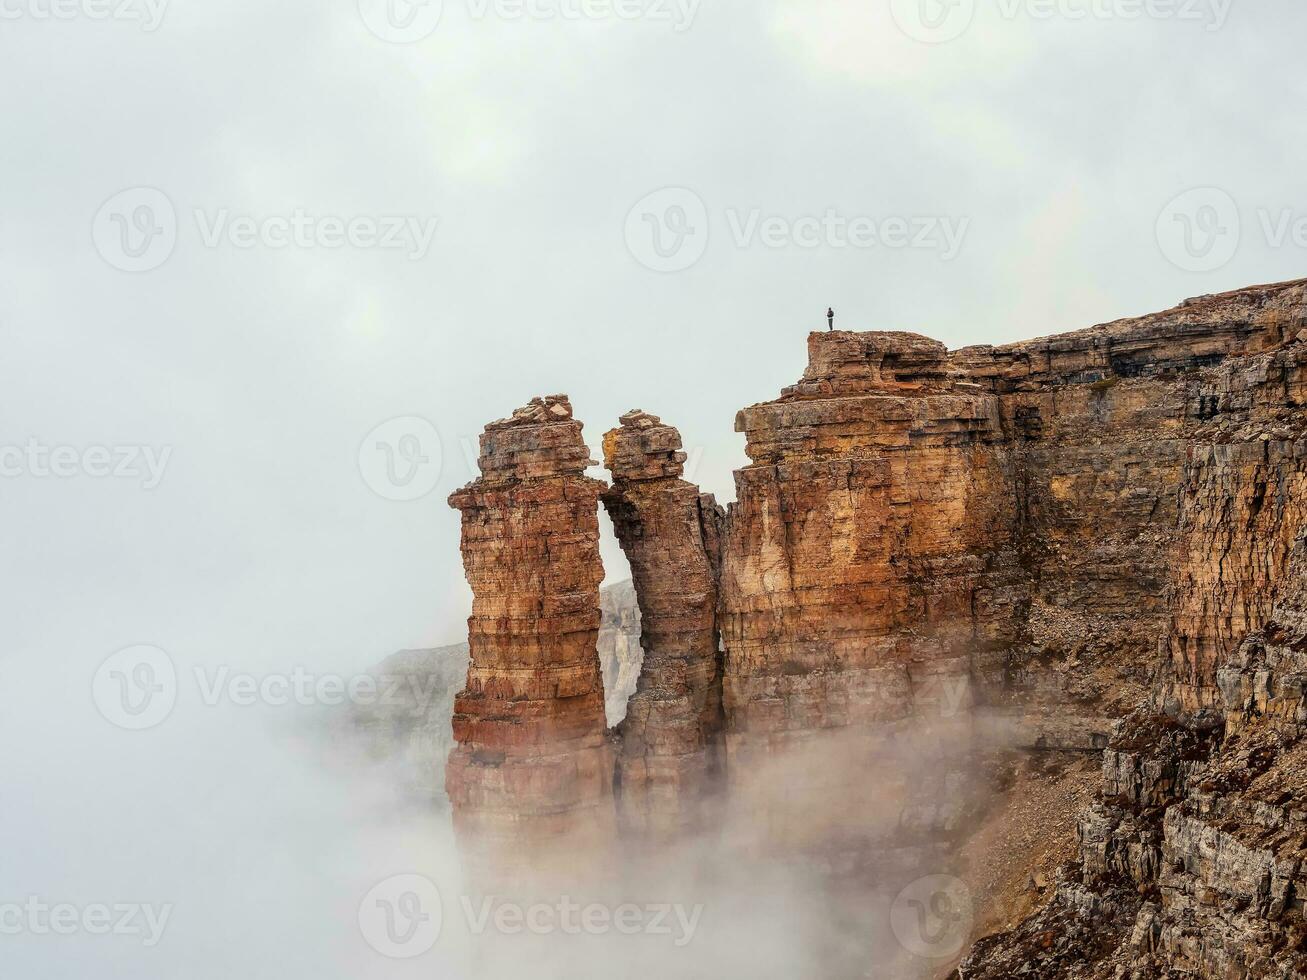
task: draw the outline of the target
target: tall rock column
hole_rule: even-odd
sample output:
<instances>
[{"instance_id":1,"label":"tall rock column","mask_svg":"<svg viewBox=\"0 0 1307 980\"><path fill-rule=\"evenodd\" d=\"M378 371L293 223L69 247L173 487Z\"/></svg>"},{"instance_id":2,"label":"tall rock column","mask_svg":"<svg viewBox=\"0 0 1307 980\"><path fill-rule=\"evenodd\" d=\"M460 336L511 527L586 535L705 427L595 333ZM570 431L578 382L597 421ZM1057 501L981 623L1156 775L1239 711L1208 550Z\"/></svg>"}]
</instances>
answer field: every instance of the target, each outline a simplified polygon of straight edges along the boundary
<instances>
[{"instance_id":1,"label":"tall rock column","mask_svg":"<svg viewBox=\"0 0 1307 980\"><path fill-rule=\"evenodd\" d=\"M449 761L445 782L462 848L474 858L511 858L514 848L531 852L533 868L554 858L565 868L578 854L572 843L589 855L609 847L616 833L612 794L613 756L606 732L604 695L597 649L600 614L599 588L603 575L599 550L598 499L605 484L583 475L591 460L566 396L535 399L510 418L489 424L481 438L480 479L450 496L450 504L462 512L462 555L475 603L469 623L470 663L466 689L456 697L453 725L456 744Z\"/></svg>"},{"instance_id":2,"label":"tall rock column","mask_svg":"<svg viewBox=\"0 0 1307 980\"><path fill-rule=\"evenodd\" d=\"M619 811L624 828L648 841L661 842L703 829L710 819L706 809L719 771L722 724L721 671L716 621L717 571L712 557L724 515L713 498L681 478L685 459L679 432L656 417L636 410L621 417L621 426L604 435L604 461L614 476L613 488L602 497L631 566L642 622L643 667L622 728Z\"/></svg>"}]
</instances>

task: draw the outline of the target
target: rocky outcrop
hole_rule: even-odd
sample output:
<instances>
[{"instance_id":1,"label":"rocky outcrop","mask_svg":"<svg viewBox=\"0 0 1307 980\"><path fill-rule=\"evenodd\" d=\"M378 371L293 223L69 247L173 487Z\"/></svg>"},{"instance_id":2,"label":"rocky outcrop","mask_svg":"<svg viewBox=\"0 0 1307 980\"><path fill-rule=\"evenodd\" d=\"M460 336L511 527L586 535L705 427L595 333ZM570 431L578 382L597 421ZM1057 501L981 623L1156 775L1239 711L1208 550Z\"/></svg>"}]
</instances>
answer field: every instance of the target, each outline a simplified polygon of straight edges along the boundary
<instances>
[{"instance_id":1,"label":"rocky outcrop","mask_svg":"<svg viewBox=\"0 0 1307 980\"><path fill-rule=\"evenodd\" d=\"M633 411L621 417L621 426L604 435L605 464L613 475L613 488L602 497L630 566L641 615L644 658L637 686L619 730L620 748L618 768L620 812L624 829L654 844L705 830L709 824L708 799L719 777L722 722L721 677L716 611L718 570L709 554L709 543L717 539L724 514L715 501L681 478L686 457L677 430L645 412Z\"/></svg>"},{"instance_id":2,"label":"rocky outcrop","mask_svg":"<svg viewBox=\"0 0 1307 980\"><path fill-rule=\"evenodd\" d=\"M445 782L460 840L468 851L528 850L543 863L552 855L565 864L581 853L602 856L615 836L612 790L613 757L606 731L604 694L596 645L600 622L599 587L604 575L599 555L598 498L605 485L583 475L591 460L567 398L558 396L535 400L508 419L489 424L481 438L480 479L449 497L451 505L462 512L462 549L465 570L474 595L469 631L471 661L465 689L456 697L452 729L457 745L449 760Z\"/></svg>"},{"instance_id":3,"label":"rocky outcrop","mask_svg":"<svg viewBox=\"0 0 1307 980\"><path fill-rule=\"evenodd\" d=\"M1018 752L1103 752L1103 791L1079 821L1077 854L1038 913L980 944L958 969L962 977L1295 976L1302 968L1302 894L1303 562L1307 284L1295 282L1202 297L1161 313L1024 343L953 350L918 334L829 332L809 337L809 364L800 382L737 416L749 458L725 521L680 474L680 437L655 417L633 412L605 441L615 486L604 497L632 566L644 625L645 666L616 741L623 827L658 841L696 827L719 728L723 734L729 806L769 857L802 851L809 867L855 872L897 888L899 871L967 873L959 858ZM451 791L457 814L500 830L548 816L558 826L588 812L604 833L613 811L593 656L594 590L599 579L593 509L602 487L584 477L585 450L565 399L549 398L486 430L482 479L451 499L464 513L464 557L477 599L468 690L459 700ZM987 909L985 921L1015 921Z\"/></svg>"},{"instance_id":4,"label":"rocky outcrop","mask_svg":"<svg viewBox=\"0 0 1307 980\"><path fill-rule=\"evenodd\" d=\"M1307 670L1307 354L1301 285L1261 291L1261 313L1248 320L1259 327L1236 356L1215 359L1183 377L1185 460L1178 479L1176 537L1167 561L1171 596L1149 705L1123 722L1104 755L1102 792L1080 823L1078 861L1066 868L1050 903L1014 929L980 942L958 972L963 979L1024 975L1087 978L1286 978L1307 975L1306 873L1307 839L1307 713L1303 699Z\"/></svg>"}]
</instances>

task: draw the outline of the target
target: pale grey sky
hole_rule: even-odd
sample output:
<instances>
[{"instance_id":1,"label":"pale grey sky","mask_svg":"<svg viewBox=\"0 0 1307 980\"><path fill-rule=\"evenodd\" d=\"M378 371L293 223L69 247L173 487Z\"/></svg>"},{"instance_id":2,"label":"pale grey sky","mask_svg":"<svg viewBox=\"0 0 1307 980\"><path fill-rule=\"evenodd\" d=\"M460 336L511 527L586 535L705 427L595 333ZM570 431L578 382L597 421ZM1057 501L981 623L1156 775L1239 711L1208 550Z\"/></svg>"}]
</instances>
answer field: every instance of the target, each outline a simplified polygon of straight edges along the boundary
<instances>
[{"instance_id":1,"label":"pale grey sky","mask_svg":"<svg viewBox=\"0 0 1307 980\"><path fill-rule=\"evenodd\" d=\"M1307 78L1300 66L1307 11L1299 0L458 0L430 1L0 0L0 338L0 437L8 604L0 719L4 742L53 752L50 777L75 800L81 754L67 731L101 737L89 693L96 668L114 651L139 643L165 649L181 671L215 663L250 672L358 669L397 649L461 640L469 600L458 557L458 517L443 498L473 477L466 452L482 426L538 394L569 392L593 446L623 411L639 406L680 427L704 488L732 499L731 471L745 461L733 414L799 378L807 333L833 304L844 329L912 329L954 345L1011 341L1167 307L1189 295L1301 276L1307 268ZM388 462L401 469L422 456L425 497L399 502L373 490ZM441 451L408 423L370 435L390 418L429 419Z\"/></svg>"}]
</instances>

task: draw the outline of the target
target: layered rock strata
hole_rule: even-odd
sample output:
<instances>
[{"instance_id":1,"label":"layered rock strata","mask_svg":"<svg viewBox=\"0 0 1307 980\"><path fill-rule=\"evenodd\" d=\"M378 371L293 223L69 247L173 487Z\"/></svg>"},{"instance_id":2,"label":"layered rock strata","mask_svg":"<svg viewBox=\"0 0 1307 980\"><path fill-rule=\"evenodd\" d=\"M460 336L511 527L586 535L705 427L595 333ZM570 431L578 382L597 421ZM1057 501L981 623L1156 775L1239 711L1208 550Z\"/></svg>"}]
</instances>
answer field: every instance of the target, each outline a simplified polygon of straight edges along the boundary
<instances>
[{"instance_id":1,"label":"layered rock strata","mask_svg":"<svg viewBox=\"0 0 1307 980\"><path fill-rule=\"evenodd\" d=\"M716 620L717 572L711 552L724 515L711 496L681 478L686 457L678 430L643 412L635 410L621 417L621 425L604 436L605 464L613 474L613 488L602 497L631 568L640 611L643 667L618 733L621 745L618 765L619 805L623 828L648 842L661 842L704 831L709 822L708 803L719 774L722 721L721 668Z\"/></svg>"},{"instance_id":2,"label":"layered rock strata","mask_svg":"<svg viewBox=\"0 0 1307 980\"><path fill-rule=\"evenodd\" d=\"M889 727L913 719L947 720L950 743L912 745L907 755L944 760L966 737L974 670L1016 640L1021 607L1014 482L995 394L955 376L943 344L911 334L834 332L809 337L809 370L779 400L743 410L736 420L753 464L739 472L724 541L722 600L728 764L734 803L765 815L770 845L830 847L852 856L872 825L881 836L884 803L898 797L906 811L923 786L886 784L889 778L946 775L947 766L914 766L885 752ZM847 778L850 771L881 773L875 785ZM814 799L831 804L825 812L812 812ZM932 793L939 800L949 793L941 782Z\"/></svg>"},{"instance_id":3,"label":"layered rock strata","mask_svg":"<svg viewBox=\"0 0 1307 980\"><path fill-rule=\"evenodd\" d=\"M1054 887L1055 900L1017 929L984 942L960 968L963 976L1297 976L1301 947L1301 790L1304 406L1307 288L1301 281L1202 297L1165 312L1026 343L954 351L917 334L830 332L809 337L809 367L797 385L737 416L751 463L736 474L737 499L723 522L680 473L679 437L654 417L634 412L605 441L615 486L605 499L632 564L645 628L646 665L618 738L623 826L657 840L695 826L717 726L723 726L729 797L771 853L820 852L850 868L889 856L918 875L929 852L944 872L981 808L989 762L1014 750L1105 751L1102 798L1081 821L1079 858ZM598 484L583 477L585 450L563 399L545 400L487 431L482 480L453 498L465 513L465 561L477 595L473 656L451 796L477 822L502 828L522 818L612 814L593 660L593 590L600 576L593 539ZM572 762L567 780L497 778L490 770L511 759L508 776L557 751ZM723 649L721 721L715 719L713 591ZM546 585L540 553L563 557L565 582ZM473 700L492 690L502 703L488 710ZM524 658L534 636L552 652ZM478 628L488 657L476 658Z\"/></svg>"},{"instance_id":4,"label":"layered rock strata","mask_svg":"<svg viewBox=\"0 0 1307 980\"><path fill-rule=\"evenodd\" d=\"M475 598L469 625L470 659L466 688L455 699L453 727L456 744L448 762L446 785L459 838L469 851L494 853L500 849L533 854L533 864L599 854L612 845L615 833L612 787L613 755L606 732L604 695L596 644L600 624L599 589L603 574L599 553L598 499L605 485L583 475L591 460L567 398L558 396L535 400L508 419L489 424L481 438L480 479L450 496L450 504L462 512L462 547L465 570Z\"/></svg>"},{"instance_id":5,"label":"layered rock strata","mask_svg":"<svg viewBox=\"0 0 1307 980\"><path fill-rule=\"evenodd\" d=\"M1176 540L1170 558L1169 616L1161 635L1157 682L1147 705L1123 722L1104 755L1101 797L1080 820L1078 860L1064 870L1050 903L1014 929L980 942L958 972L964 979L1032 975L1083 978L1287 978L1307 975L1307 925L1304 921L1307 845L1307 596L1307 344L1300 286L1266 292L1261 333L1240 355L1212 362L1186 377L1186 455L1178 483Z\"/></svg>"}]
</instances>

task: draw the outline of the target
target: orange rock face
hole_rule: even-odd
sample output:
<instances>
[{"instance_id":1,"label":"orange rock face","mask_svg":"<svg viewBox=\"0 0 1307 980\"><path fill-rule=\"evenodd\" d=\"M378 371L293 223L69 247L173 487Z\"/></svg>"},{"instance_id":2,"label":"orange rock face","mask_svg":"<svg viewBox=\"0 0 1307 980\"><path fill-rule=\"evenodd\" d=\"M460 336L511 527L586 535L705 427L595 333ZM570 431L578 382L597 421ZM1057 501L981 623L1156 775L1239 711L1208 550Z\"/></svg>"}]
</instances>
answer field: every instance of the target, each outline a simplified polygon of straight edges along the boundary
<instances>
[{"instance_id":1,"label":"orange rock face","mask_svg":"<svg viewBox=\"0 0 1307 980\"><path fill-rule=\"evenodd\" d=\"M631 566L641 616L644 665L620 729L619 804L624 829L654 843L705 830L710 820L708 806L719 776L722 722L721 670L716 622L717 573L711 553L724 515L711 496L701 495L697 487L681 479L685 459L678 431L655 417L638 411L622 416L621 427L604 435L604 456L615 482L603 500Z\"/></svg>"},{"instance_id":2,"label":"orange rock face","mask_svg":"<svg viewBox=\"0 0 1307 980\"><path fill-rule=\"evenodd\" d=\"M878 790L861 795L841 773L869 769L881 739L895 726L952 721L954 743L985 735L1005 745L1088 750L1105 744L1113 723L1147 695L1159 637L1173 617L1172 658L1207 687L1186 704L1212 698L1219 652L1263 621L1272 601L1268 587L1286 566L1294 531L1259 504L1268 494L1301 495L1295 430L1230 446L1209 446L1203 421L1243 400L1301 418L1301 368L1284 346L1302 329L1304 285L1292 283L1203 298L1168 312L1005 347L978 347L952 352L924 337L899 333L814 333L809 339L809 369L780 399L743 410L737 420L753 464L739 471L724 544L721 611L730 793L767 814L776 841L833 836L810 812L813 798L869 810ZM767 765L797 751L814 760L780 781ZM1232 568L1228 543L1253 537L1256 557ZM836 772L818 763L837 737L843 754ZM863 832L845 827L834 834L846 849ZM1167 609L1175 578L1187 599ZM1175 557L1182 538L1191 556ZM796 777L813 783L796 793Z\"/></svg>"},{"instance_id":3,"label":"orange rock face","mask_svg":"<svg viewBox=\"0 0 1307 980\"><path fill-rule=\"evenodd\" d=\"M606 734L604 698L597 647L600 620L599 587L604 575L599 555L598 498L605 485L584 475L590 457L566 397L558 396L536 400L507 419L488 425L481 439L481 478L451 496L450 503L462 512L462 549L466 574L475 596L469 625L470 663L466 689L456 697L453 722L456 745L449 760L446 781L458 835L470 853L523 847L543 863L551 852L564 861L573 860L572 842L589 855L611 845L615 831L612 797L613 753Z\"/></svg>"},{"instance_id":4,"label":"orange rock face","mask_svg":"<svg viewBox=\"0 0 1307 980\"><path fill-rule=\"evenodd\" d=\"M1147 705L1110 743L1103 798L1082 821L1079 878L1059 884L1051 908L967 963L963 977L998 976L1033 958L1117 956L1132 935L1163 970L1198 948L1196 976L1301 976L1296 952L1285 972L1237 972L1263 941L1298 942L1281 924L1285 903L1260 901L1265 861L1294 877L1302 826L1300 744L1305 744L1302 579L1307 538L1307 281L1202 297L1165 312L1014 345L953 350L918 334L827 332L809 336L809 364L799 383L737 416L751 464L736 473L737 499L726 516L683 477L679 434L645 412L629 413L604 441L613 488L583 476L588 456L566 398L542 399L485 431L481 479L450 499L463 513L463 558L475 595L468 688L458 697L448 783L460 832L490 839L556 839L567 833L603 847L618 824L633 838L658 843L724 823L756 831L765 851L819 854L855 871L886 857L918 869L928 848L948 867L949 847L966 836L986 763L1021 749L1101 751L1118 720ZM595 643L599 622L596 506L601 494L634 571L645 660L624 724L608 737ZM1105 907L1122 933L1104 943L1081 912ZM1231 772L1261 765L1268 791L1241 789ZM724 769L728 822L708 803ZM1219 938L1194 945L1196 919L1205 920ZM1271 841L1251 857L1225 839ZM1052 953L1031 948L1049 934L1061 937ZM1208 866L1213 847L1230 856L1228 866ZM1211 779L1185 782L1210 763Z\"/></svg>"}]
</instances>

